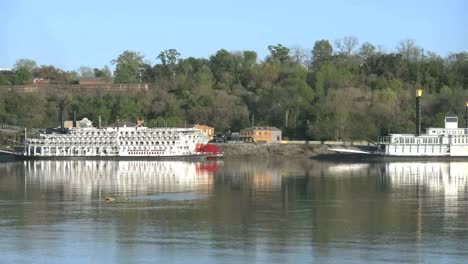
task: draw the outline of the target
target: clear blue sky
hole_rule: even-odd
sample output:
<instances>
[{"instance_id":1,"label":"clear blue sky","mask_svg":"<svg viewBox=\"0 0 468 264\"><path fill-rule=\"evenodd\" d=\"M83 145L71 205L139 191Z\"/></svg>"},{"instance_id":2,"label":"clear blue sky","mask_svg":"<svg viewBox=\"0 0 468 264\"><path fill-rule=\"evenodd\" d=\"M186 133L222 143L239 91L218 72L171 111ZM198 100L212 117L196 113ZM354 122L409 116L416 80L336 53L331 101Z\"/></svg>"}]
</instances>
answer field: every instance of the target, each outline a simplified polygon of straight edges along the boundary
<instances>
[{"instance_id":1,"label":"clear blue sky","mask_svg":"<svg viewBox=\"0 0 468 264\"><path fill-rule=\"evenodd\" d=\"M325 39L333 40L347 36L356 36L361 42L368 41L376 45L381 45L388 51L394 50L400 40L410 38L424 48L444 56L452 52L468 51L468 1L462 0L418 1L405 0L373 1L369 0L355 1L336 0L320 1L303 0L275 1L236 0L232 1L213 0L171 1L99 1L95 0L53 1L41 1L1 0L0 5L0 68L10 68L19 58L31 58L41 64L51 64L67 70L74 70L80 66L103 67L125 50L139 51L152 63L156 62L155 58L161 50L175 48L185 57L207 57L222 48L232 51L239 50L256 50L262 60L268 53L267 45L280 43L286 46L298 46L310 49L316 40Z\"/></svg>"}]
</instances>

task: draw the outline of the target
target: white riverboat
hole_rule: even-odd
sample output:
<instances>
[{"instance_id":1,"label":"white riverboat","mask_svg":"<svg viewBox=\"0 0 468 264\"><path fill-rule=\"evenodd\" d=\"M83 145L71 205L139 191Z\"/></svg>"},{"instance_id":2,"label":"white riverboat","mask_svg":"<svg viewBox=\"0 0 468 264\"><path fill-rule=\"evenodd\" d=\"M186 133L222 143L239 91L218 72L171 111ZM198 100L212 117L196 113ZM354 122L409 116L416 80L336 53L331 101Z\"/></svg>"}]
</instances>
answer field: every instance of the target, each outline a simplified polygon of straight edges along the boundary
<instances>
[{"instance_id":1,"label":"white riverboat","mask_svg":"<svg viewBox=\"0 0 468 264\"><path fill-rule=\"evenodd\" d=\"M457 157L464 156L468 157L468 129L464 128L458 128L458 116L451 114L445 116L445 128L427 128L425 134L418 135L416 134L391 134L388 136L380 137L378 141L378 154L390 156L446 156Z\"/></svg>"},{"instance_id":2,"label":"white riverboat","mask_svg":"<svg viewBox=\"0 0 468 264\"><path fill-rule=\"evenodd\" d=\"M25 145L23 153L18 153L18 156L35 159L66 158L80 157L89 158L154 158L201 157L213 158L223 156L218 152L216 147L207 144L207 139L203 136L199 130L192 128L159 128L137 127L119 127L97 128L90 126L82 127L73 127L69 129L64 133L58 133L40 134L39 138L26 138Z\"/></svg>"},{"instance_id":3,"label":"white riverboat","mask_svg":"<svg viewBox=\"0 0 468 264\"><path fill-rule=\"evenodd\" d=\"M416 90L416 134L390 134L389 136L379 137L376 151L365 151L345 149L329 149L339 153L363 155L372 155L402 157L468 157L468 101L465 105L465 128L458 128L459 119L457 115L452 113L445 115L445 128L437 128L431 127L427 128L425 134L421 134L421 106L420 101L422 94L422 90Z\"/></svg>"}]
</instances>

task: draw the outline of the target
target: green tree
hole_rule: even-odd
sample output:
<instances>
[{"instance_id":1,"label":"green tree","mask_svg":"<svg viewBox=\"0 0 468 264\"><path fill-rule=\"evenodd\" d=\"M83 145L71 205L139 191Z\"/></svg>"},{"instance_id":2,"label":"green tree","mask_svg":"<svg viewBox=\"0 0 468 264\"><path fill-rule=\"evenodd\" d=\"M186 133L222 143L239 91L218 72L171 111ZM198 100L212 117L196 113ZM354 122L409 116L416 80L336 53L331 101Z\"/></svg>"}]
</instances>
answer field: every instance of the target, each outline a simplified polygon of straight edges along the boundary
<instances>
[{"instance_id":1,"label":"green tree","mask_svg":"<svg viewBox=\"0 0 468 264\"><path fill-rule=\"evenodd\" d=\"M165 50L160 52L160 53L157 57L161 62L164 68L166 76L173 78L175 77L175 72L177 61L180 56L180 53L175 49L168 49L170 50Z\"/></svg>"},{"instance_id":2,"label":"green tree","mask_svg":"<svg viewBox=\"0 0 468 264\"><path fill-rule=\"evenodd\" d=\"M4 75L0 73L0 85L6 85L10 84L8 80Z\"/></svg>"},{"instance_id":3,"label":"green tree","mask_svg":"<svg viewBox=\"0 0 468 264\"><path fill-rule=\"evenodd\" d=\"M223 49L217 51L214 55L210 57L210 67L217 84L217 88L223 89L223 87L228 87L226 88L232 89L233 85L239 80L237 78L240 71L239 59L229 52Z\"/></svg>"},{"instance_id":4,"label":"green tree","mask_svg":"<svg viewBox=\"0 0 468 264\"><path fill-rule=\"evenodd\" d=\"M290 49L280 44L276 44L278 45L270 45L269 44L268 49L270 52L271 58L275 59L274 60L279 62L282 63L288 62L290 60L290 56L289 55Z\"/></svg>"},{"instance_id":5,"label":"green tree","mask_svg":"<svg viewBox=\"0 0 468 264\"><path fill-rule=\"evenodd\" d=\"M140 68L143 63L144 56L138 52L126 50L115 59L110 62L116 66L114 73L114 83L138 83L140 80Z\"/></svg>"},{"instance_id":6,"label":"green tree","mask_svg":"<svg viewBox=\"0 0 468 264\"><path fill-rule=\"evenodd\" d=\"M139 104L138 103L136 99L125 97L121 96L123 97L119 97L114 106L114 113L115 119L124 120L128 120L134 122L138 119L142 117Z\"/></svg>"},{"instance_id":7,"label":"green tree","mask_svg":"<svg viewBox=\"0 0 468 264\"><path fill-rule=\"evenodd\" d=\"M330 90L334 90L342 88L349 86L349 82L351 75L346 69L337 68L333 63L327 62L322 65L317 73L316 72L315 91L317 96L329 95Z\"/></svg>"},{"instance_id":8,"label":"green tree","mask_svg":"<svg viewBox=\"0 0 468 264\"><path fill-rule=\"evenodd\" d=\"M41 65L41 66L35 69L34 72L34 76L36 77L43 78L48 80L53 84L74 84L78 83L78 74L75 72L67 72L61 69L55 67L51 65Z\"/></svg>"},{"instance_id":9,"label":"green tree","mask_svg":"<svg viewBox=\"0 0 468 264\"><path fill-rule=\"evenodd\" d=\"M377 53L377 50L375 46L368 42L364 42L361 46L359 50L359 54L362 58L367 59L373 56Z\"/></svg>"},{"instance_id":10,"label":"green tree","mask_svg":"<svg viewBox=\"0 0 468 264\"><path fill-rule=\"evenodd\" d=\"M105 80L110 82L112 79L112 73L110 69L106 64L102 69L96 68L93 69L93 73L94 77L102 78Z\"/></svg>"},{"instance_id":11,"label":"green tree","mask_svg":"<svg viewBox=\"0 0 468 264\"><path fill-rule=\"evenodd\" d=\"M32 73L38 66L36 62L36 61L29 59L20 59L18 60L17 60L14 66L14 69L24 68L25 69Z\"/></svg>"},{"instance_id":12,"label":"green tree","mask_svg":"<svg viewBox=\"0 0 468 264\"><path fill-rule=\"evenodd\" d=\"M17 68L15 71L15 75L13 79L13 84L16 85L22 85L30 83L32 80L32 73L26 68Z\"/></svg>"},{"instance_id":13,"label":"green tree","mask_svg":"<svg viewBox=\"0 0 468 264\"><path fill-rule=\"evenodd\" d=\"M331 45L328 40L323 39L323 40L316 41L312 50L312 66L314 70L318 70L322 64L331 60L332 58L333 53L333 49Z\"/></svg>"}]
</instances>

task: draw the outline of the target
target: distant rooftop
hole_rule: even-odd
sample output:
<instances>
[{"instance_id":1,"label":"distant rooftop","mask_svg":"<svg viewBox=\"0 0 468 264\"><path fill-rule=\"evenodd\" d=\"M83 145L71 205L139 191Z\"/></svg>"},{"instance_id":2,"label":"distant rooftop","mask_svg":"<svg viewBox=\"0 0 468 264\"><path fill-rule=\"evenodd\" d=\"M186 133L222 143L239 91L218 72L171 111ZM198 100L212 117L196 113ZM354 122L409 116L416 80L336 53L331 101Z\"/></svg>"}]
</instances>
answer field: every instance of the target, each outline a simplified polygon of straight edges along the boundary
<instances>
[{"instance_id":1,"label":"distant rooftop","mask_svg":"<svg viewBox=\"0 0 468 264\"><path fill-rule=\"evenodd\" d=\"M281 130L275 127L263 126L253 126L255 127L246 128L242 130L264 130L277 131L281 131Z\"/></svg>"}]
</instances>

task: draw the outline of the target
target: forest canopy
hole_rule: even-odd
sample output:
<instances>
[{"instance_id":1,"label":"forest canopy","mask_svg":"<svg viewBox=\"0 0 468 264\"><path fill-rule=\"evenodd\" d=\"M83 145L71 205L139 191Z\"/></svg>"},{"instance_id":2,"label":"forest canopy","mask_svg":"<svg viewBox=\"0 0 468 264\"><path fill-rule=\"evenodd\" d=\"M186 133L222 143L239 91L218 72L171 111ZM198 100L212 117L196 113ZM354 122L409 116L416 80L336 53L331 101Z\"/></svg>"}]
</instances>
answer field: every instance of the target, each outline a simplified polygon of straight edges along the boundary
<instances>
[{"instance_id":1,"label":"forest canopy","mask_svg":"<svg viewBox=\"0 0 468 264\"><path fill-rule=\"evenodd\" d=\"M58 125L58 106L62 101L66 104L69 117L74 109L80 117L88 117L96 123L100 115L104 124L109 125L118 120L134 120L144 118L147 126L181 126L198 123L214 126L218 132L239 130L252 125L266 125L281 128L284 136L290 139L322 140L327 139L370 139L393 132L413 133L415 116L414 93L416 89L424 89L422 126L442 126L443 116L448 112L457 113L462 126L464 111L464 102L468 100L468 52L454 53L444 57L419 47L413 40L402 40L394 51L388 52L368 42L360 43L355 37L345 37L332 43L328 40L316 40L311 50L274 44L267 47L270 53L265 59L259 59L256 51L228 51L222 48L208 58L182 58L179 52L172 48L150 56L159 62L152 65L141 52L126 50L111 62L115 67L113 74L107 65L101 68L81 67L75 71L66 71L50 65L39 66L34 60L20 58L15 65L12 73L0 72L0 85L13 86L12 92L2 92L0 100L0 122L30 127L53 127ZM35 77L48 80L51 85L75 85L83 77L104 78L117 84L142 83L148 84L149 89L143 92L82 94L70 93L66 95L18 93L14 92L14 85L30 85Z\"/></svg>"}]
</instances>

